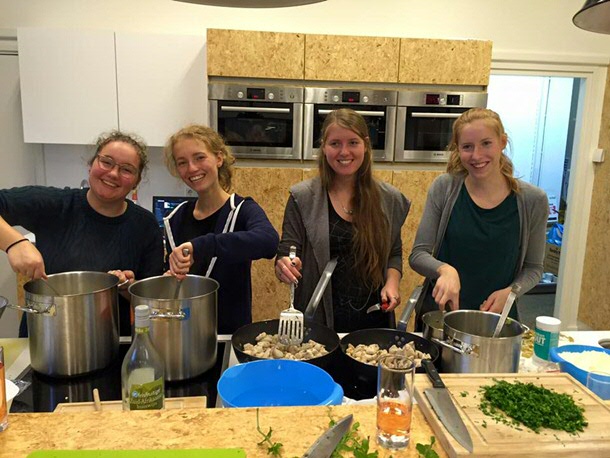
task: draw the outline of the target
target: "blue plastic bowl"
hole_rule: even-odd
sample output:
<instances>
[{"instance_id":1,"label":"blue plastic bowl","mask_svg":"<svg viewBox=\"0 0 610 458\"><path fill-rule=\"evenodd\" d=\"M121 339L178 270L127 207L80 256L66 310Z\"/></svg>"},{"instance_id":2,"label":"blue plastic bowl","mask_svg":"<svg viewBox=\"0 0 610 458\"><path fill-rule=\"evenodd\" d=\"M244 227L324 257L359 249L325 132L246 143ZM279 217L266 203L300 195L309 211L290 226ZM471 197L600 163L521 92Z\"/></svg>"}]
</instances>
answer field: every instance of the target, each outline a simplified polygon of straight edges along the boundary
<instances>
[{"instance_id":1,"label":"blue plastic bowl","mask_svg":"<svg viewBox=\"0 0 610 458\"><path fill-rule=\"evenodd\" d=\"M550 350L550 360L559 363L561 371L570 374L582 384L586 386L588 371L583 370L562 358L561 354L564 352L579 353L587 351L596 351L610 354L610 350L599 347L583 345L565 345L560 347L555 347Z\"/></svg>"},{"instance_id":2,"label":"blue plastic bowl","mask_svg":"<svg viewBox=\"0 0 610 458\"><path fill-rule=\"evenodd\" d=\"M343 396L343 388L334 381L331 376L321 368L305 362L289 360L259 360L236 365L227 369L222 375L218 382L218 392L224 407L300 406L335 405L341 404Z\"/></svg>"}]
</instances>

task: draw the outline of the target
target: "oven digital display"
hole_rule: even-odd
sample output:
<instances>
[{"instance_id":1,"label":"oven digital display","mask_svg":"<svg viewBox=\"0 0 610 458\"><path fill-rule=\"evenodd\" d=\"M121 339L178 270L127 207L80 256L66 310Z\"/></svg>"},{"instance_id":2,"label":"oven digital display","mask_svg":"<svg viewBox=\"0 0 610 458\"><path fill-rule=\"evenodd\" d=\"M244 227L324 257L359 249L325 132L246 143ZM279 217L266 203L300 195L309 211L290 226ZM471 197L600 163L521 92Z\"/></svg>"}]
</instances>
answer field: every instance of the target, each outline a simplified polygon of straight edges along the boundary
<instances>
[{"instance_id":1,"label":"oven digital display","mask_svg":"<svg viewBox=\"0 0 610 458\"><path fill-rule=\"evenodd\" d=\"M460 104L460 95L456 94L448 94L447 97L447 105L455 106L459 106Z\"/></svg>"},{"instance_id":2,"label":"oven digital display","mask_svg":"<svg viewBox=\"0 0 610 458\"><path fill-rule=\"evenodd\" d=\"M265 100L265 89L261 88L247 88L247 99L261 100Z\"/></svg>"},{"instance_id":3,"label":"oven digital display","mask_svg":"<svg viewBox=\"0 0 610 458\"><path fill-rule=\"evenodd\" d=\"M360 101L360 93L358 92L342 92L342 102L351 103L359 103Z\"/></svg>"},{"instance_id":4,"label":"oven digital display","mask_svg":"<svg viewBox=\"0 0 610 458\"><path fill-rule=\"evenodd\" d=\"M439 105L440 103L440 95L438 94L426 94L425 97L425 104L428 105Z\"/></svg>"}]
</instances>

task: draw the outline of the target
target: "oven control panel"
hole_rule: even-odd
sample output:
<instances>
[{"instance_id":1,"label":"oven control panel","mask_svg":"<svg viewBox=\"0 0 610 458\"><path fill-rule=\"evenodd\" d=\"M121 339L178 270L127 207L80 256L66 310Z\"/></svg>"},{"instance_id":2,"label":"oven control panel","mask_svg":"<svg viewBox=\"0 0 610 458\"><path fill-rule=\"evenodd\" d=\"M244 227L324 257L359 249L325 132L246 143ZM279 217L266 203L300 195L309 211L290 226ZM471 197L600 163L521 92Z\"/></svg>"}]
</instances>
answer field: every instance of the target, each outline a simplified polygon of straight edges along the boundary
<instances>
[{"instance_id":1,"label":"oven control panel","mask_svg":"<svg viewBox=\"0 0 610 458\"><path fill-rule=\"evenodd\" d=\"M305 103L316 104L349 105L364 105L387 106L392 106L396 105L397 99L397 91L367 89L359 90L335 88L323 88L307 87L305 90Z\"/></svg>"},{"instance_id":2,"label":"oven control panel","mask_svg":"<svg viewBox=\"0 0 610 458\"><path fill-rule=\"evenodd\" d=\"M277 102L294 103L303 102L303 87L285 86L247 85L214 83L208 85L208 100L215 100L243 101L266 102Z\"/></svg>"}]
</instances>

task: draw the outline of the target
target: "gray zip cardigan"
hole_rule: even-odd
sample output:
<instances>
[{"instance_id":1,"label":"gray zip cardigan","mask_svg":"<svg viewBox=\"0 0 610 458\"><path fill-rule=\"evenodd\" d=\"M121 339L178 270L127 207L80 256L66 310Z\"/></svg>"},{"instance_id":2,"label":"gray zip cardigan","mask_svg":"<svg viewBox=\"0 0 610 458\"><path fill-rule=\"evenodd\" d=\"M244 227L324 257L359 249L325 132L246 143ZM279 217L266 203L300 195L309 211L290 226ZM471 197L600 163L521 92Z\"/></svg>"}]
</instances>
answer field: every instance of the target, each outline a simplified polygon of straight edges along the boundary
<instances>
[{"instance_id":1,"label":"gray zip cardigan","mask_svg":"<svg viewBox=\"0 0 610 458\"><path fill-rule=\"evenodd\" d=\"M409 257L409 263L412 269L427 278L417 308L418 312L431 280L439 278L437 270L443 263L436 258L440 249L453 208L465 179L465 175L456 176L447 173L440 176L433 182L428 193L423 215L417 231L412 251ZM520 227L520 248L518 261L513 282L521 285L520 297L539 282L542 274L546 235L546 226L549 209L547 196L543 190L519 179L520 192L516 193Z\"/></svg>"},{"instance_id":2,"label":"gray zip cardigan","mask_svg":"<svg viewBox=\"0 0 610 458\"><path fill-rule=\"evenodd\" d=\"M323 188L319 176L297 184L290 188L290 194L285 211L282 229L282 236L278 250L278 257L288 256L290 245L297 246L297 255L302 261L302 277L295 291L295 308L304 311L330 257L328 203L327 193ZM380 187L382 208L390 223L389 234L380 234L391 239L391 250L386 269L391 267L402 273L402 250L401 229L410 208L410 202L398 189L386 183L377 181ZM329 283L324 293L315 315L315 320L334 328L332 296L332 288Z\"/></svg>"}]
</instances>

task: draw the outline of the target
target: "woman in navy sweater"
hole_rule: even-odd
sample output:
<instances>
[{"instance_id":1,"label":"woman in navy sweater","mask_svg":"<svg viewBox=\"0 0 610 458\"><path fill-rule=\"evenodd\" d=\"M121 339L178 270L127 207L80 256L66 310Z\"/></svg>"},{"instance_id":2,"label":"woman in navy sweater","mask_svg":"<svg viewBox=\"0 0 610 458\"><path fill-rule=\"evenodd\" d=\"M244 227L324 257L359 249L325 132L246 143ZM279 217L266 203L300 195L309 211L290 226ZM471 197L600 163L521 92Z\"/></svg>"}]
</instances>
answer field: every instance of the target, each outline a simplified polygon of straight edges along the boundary
<instances>
[{"instance_id":1,"label":"woman in navy sweater","mask_svg":"<svg viewBox=\"0 0 610 458\"><path fill-rule=\"evenodd\" d=\"M185 202L175 209L168 217L172 237L175 243L175 250L169 249L169 269L179 280L189 273L207 276L218 281L220 285L218 296L218 333L230 334L243 325L252 322L251 261L263 258L274 258L280 237L271 224L262 208L252 199L229 193L231 189L232 167L235 159L219 134L209 127L198 125L191 125L180 130L169 139L164 151L166 166L172 175L178 177L199 195L196 202ZM189 250L187 255L183 252L185 248Z\"/></svg>"}]
</instances>

